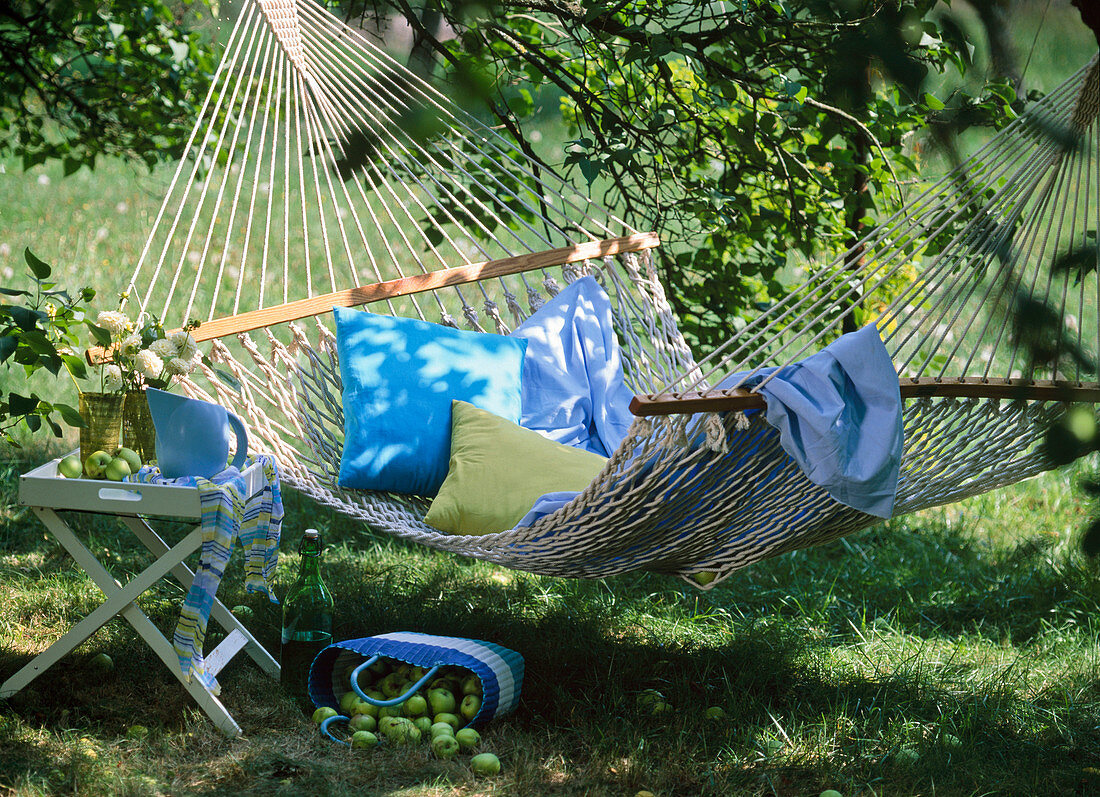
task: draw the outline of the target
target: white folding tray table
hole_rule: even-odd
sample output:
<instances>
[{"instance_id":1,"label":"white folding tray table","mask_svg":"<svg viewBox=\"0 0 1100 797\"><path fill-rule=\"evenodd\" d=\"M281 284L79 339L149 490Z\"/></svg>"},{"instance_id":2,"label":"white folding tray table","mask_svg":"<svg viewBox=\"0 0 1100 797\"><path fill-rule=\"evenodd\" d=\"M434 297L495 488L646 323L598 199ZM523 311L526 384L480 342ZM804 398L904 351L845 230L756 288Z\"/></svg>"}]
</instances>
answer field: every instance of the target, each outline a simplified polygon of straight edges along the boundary
<instances>
[{"instance_id":1,"label":"white folding tray table","mask_svg":"<svg viewBox=\"0 0 1100 797\"><path fill-rule=\"evenodd\" d=\"M170 573L188 591L195 576L184 560L202 546L202 534L199 525L172 547L151 527L151 518L201 521L200 491L195 487L63 478L57 472L58 458L20 476L19 502L29 507L107 597L106 601L81 620L53 644L0 685L0 698L12 697L117 615L128 621L217 726L229 736L238 736L242 731L218 697L195 678L185 682L173 644L134 603L138 597ZM119 518L154 556L155 561L124 585L118 583L57 512L69 510ZM214 599L210 619L229 633L205 659L205 671L215 676L238 652L245 651L265 673L278 680L281 666L219 599ZM255 463L243 471L250 496L267 486L261 464Z\"/></svg>"}]
</instances>

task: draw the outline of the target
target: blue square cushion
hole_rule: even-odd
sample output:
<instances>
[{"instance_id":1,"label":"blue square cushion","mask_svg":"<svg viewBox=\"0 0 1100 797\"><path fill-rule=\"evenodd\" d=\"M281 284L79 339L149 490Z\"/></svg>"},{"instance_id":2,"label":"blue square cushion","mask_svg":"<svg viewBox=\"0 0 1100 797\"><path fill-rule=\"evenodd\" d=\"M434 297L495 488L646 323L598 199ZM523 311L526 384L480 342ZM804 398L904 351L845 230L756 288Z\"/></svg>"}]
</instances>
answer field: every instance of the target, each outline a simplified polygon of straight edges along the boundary
<instances>
[{"instance_id":1,"label":"blue square cushion","mask_svg":"<svg viewBox=\"0 0 1100 797\"><path fill-rule=\"evenodd\" d=\"M452 400L461 400L518 424L521 410L521 378L526 342L494 334L465 331L418 320L379 315L364 311L334 307L340 368L343 386L344 442L338 481L342 487L427 496L435 496L447 474L450 450Z\"/></svg>"}]
</instances>

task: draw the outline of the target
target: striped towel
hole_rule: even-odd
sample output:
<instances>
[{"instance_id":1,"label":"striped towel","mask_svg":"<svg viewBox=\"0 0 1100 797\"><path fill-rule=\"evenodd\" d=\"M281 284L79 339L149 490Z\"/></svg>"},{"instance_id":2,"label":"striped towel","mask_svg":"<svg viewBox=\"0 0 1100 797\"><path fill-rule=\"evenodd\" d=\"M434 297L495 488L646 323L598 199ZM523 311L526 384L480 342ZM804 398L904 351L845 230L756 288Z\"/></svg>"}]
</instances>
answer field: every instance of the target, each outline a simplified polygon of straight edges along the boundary
<instances>
[{"instance_id":1,"label":"striped towel","mask_svg":"<svg viewBox=\"0 0 1100 797\"><path fill-rule=\"evenodd\" d=\"M272 458L261 454L249 459L245 467L259 461L266 476L266 486L253 496L247 496L245 481L238 468L230 467L210 479L199 477L164 478L156 467L144 467L127 481L197 487L200 495L202 542L199 561L194 580L184 601L173 639L184 681L196 677L216 695L221 690L215 678L205 672L202 650L209 617L218 587L238 537L245 550L246 590L266 594L272 602L279 603L269 586L276 564L283 509L276 462Z\"/></svg>"}]
</instances>

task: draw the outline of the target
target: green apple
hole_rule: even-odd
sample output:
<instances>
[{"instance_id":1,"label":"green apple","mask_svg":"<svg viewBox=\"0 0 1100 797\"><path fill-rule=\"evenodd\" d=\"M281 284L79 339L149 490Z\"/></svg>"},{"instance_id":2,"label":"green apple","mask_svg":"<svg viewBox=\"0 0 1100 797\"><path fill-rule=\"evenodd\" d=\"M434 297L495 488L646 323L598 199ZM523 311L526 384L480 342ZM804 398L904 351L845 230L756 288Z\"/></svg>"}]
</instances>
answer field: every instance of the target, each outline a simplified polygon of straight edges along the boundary
<instances>
[{"instance_id":1,"label":"green apple","mask_svg":"<svg viewBox=\"0 0 1100 797\"><path fill-rule=\"evenodd\" d=\"M232 607L231 612L233 615L240 619L250 619L254 616L254 612L251 607L241 604L243 605L237 605Z\"/></svg>"},{"instance_id":2,"label":"green apple","mask_svg":"<svg viewBox=\"0 0 1100 797\"><path fill-rule=\"evenodd\" d=\"M367 715L372 717L378 719L382 716L380 708L359 698L353 691L351 694L356 696L350 707L350 713L356 715Z\"/></svg>"},{"instance_id":3,"label":"green apple","mask_svg":"<svg viewBox=\"0 0 1100 797\"><path fill-rule=\"evenodd\" d=\"M412 666L408 674L409 679L415 682L417 682L427 674L428 669L420 666Z\"/></svg>"},{"instance_id":4,"label":"green apple","mask_svg":"<svg viewBox=\"0 0 1100 797\"><path fill-rule=\"evenodd\" d=\"M372 673L377 677L385 676L390 671L391 667L390 660L384 657L378 659L367 668Z\"/></svg>"},{"instance_id":5,"label":"green apple","mask_svg":"<svg viewBox=\"0 0 1100 797\"><path fill-rule=\"evenodd\" d=\"M457 703L452 692L448 690L440 688L434 688L429 690L428 695L428 699L433 715L443 713L452 713L456 709Z\"/></svg>"},{"instance_id":6,"label":"green apple","mask_svg":"<svg viewBox=\"0 0 1100 797\"><path fill-rule=\"evenodd\" d=\"M468 721L472 720L480 710L482 703L481 697L473 694L468 694L463 698L459 708L459 713Z\"/></svg>"},{"instance_id":7,"label":"green apple","mask_svg":"<svg viewBox=\"0 0 1100 797\"><path fill-rule=\"evenodd\" d=\"M776 739L769 739L764 743L763 747L765 755L770 756L775 755L781 752L785 746L783 741Z\"/></svg>"},{"instance_id":8,"label":"green apple","mask_svg":"<svg viewBox=\"0 0 1100 797\"><path fill-rule=\"evenodd\" d=\"M321 724L324 720L338 715L337 710L329 706L325 706L316 709L312 716L312 721L316 724Z\"/></svg>"},{"instance_id":9,"label":"green apple","mask_svg":"<svg viewBox=\"0 0 1100 797\"><path fill-rule=\"evenodd\" d=\"M149 729L145 726L138 724L136 724L129 727L126 734L127 738L138 740L145 739L149 734Z\"/></svg>"},{"instance_id":10,"label":"green apple","mask_svg":"<svg viewBox=\"0 0 1100 797\"><path fill-rule=\"evenodd\" d=\"M103 475L108 479L112 481L122 481L132 473L130 466L124 459L116 457L110 460L104 468Z\"/></svg>"},{"instance_id":11,"label":"green apple","mask_svg":"<svg viewBox=\"0 0 1100 797\"><path fill-rule=\"evenodd\" d=\"M83 474L83 466L78 456L74 455L69 455L58 462L57 470L64 478L80 478Z\"/></svg>"},{"instance_id":12,"label":"green apple","mask_svg":"<svg viewBox=\"0 0 1100 797\"><path fill-rule=\"evenodd\" d=\"M919 763L920 759L920 755L918 751L909 747L902 747L894 753L892 757L895 763L909 766L913 766Z\"/></svg>"},{"instance_id":13,"label":"green apple","mask_svg":"<svg viewBox=\"0 0 1100 797\"><path fill-rule=\"evenodd\" d=\"M348 723L349 727L352 731L375 731L377 727L377 723L374 717L364 714L357 714L352 716Z\"/></svg>"},{"instance_id":14,"label":"green apple","mask_svg":"<svg viewBox=\"0 0 1100 797\"><path fill-rule=\"evenodd\" d=\"M432 719L426 716L420 716L413 719L413 724L420 730L422 735L431 738L430 734L430 730L433 724Z\"/></svg>"},{"instance_id":15,"label":"green apple","mask_svg":"<svg viewBox=\"0 0 1100 797\"><path fill-rule=\"evenodd\" d=\"M434 715L433 724L444 723L449 724L454 731L463 726L463 722L456 714L443 712Z\"/></svg>"},{"instance_id":16,"label":"green apple","mask_svg":"<svg viewBox=\"0 0 1100 797\"><path fill-rule=\"evenodd\" d=\"M380 733L388 736L390 729L395 725L400 724L400 722L403 718L387 716L379 719L377 723L377 727Z\"/></svg>"},{"instance_id":17,"label":"green apple","mask_svg":"<svg viewBox=\"0 0 1100 797\"><path fill-rule=\"evenodd\" d=\"M462 695L482 695L482 686L480 678L475 674L471 674L462 680L461 687Z\"/></svg>"},{"instance_id":18,"label":"green apple","mask_svg":"<svg viewBox=\"0 0 1100 797\"><path fill-rule=\"evenodd\" d=\"M135 473L141 468L142 464L140 456L132 449L121 446L113 452L113 457L124 459L130 467L131 473Z\"/></svg>"},{"instance_id":19,"label":"green apple","mask_svg":"<svg viewBox=\"0 0 1100 797\"><path fill-rule=\"evenodd\" d=\"M421 694L414 694L402 704L406 715L412 717L417 717L426 714L428 707L427 701Z\"/></svg>"},{"instance_id":20,"label":"green apple","mask_svg":"<svg viewBox=\"0 0 1100 797\"><path fill-rule=\"evenodd\" d=\"M113 671L115 667L114 663L110 656L101 652L92 658L89 663L92 668L102 673L107 673Z\"/></svg>"},{"instance_id":21,"label":"green apple","mask_svg":"<svg viewBox=\"0 0 1100 797\"><path fill-rule=\"evenodd\" d=\"M374 677L369 669L363 669L357 676L357 684L360 689L365 692L371 689L374 682ZM350 679L350 672L346 677L337 679L337 683L346 679Z\"/></svg>"},{"instance_id":22,"label":"green apple","mask_svg":"<svg viewBox=\"0 0 1100 797\"><path fill-rule=\"evenodd\" d=\"M719 706L712 706L706 709L705 714L706 719L716 721L724 721L727 717L725 710Z\"/></svg>"},{"instance_id":23,"label":"green apple","mask_svg":"<svg viewBox=\"0 0 1100 797\"><path fill-rule=\"evenodd\" d=\"M350 717L354 713L353 706L360 699L354 691L348 691L340 698L339 705L340 713Z\"/></svg>"},{"instance_id":24,"label":"green apple","mask_svg":"<svg viewBox=\"0 0 1100 797\"><path fill-rule=\"evenodd\" d=\"M665 701L664 695L659 691L655 689L645 689L637 696L636 701L637 706L641 709L648 712L652 712L652 708L656 703Z\"/></svg>"},{"instance_id":25,"label":"green apple","mask_svg":"<svg viewBox=\"0 0 1100 797\"><path fill-rule=\"evenodd\" d=\"M470 764L471 769L476 775L487 776L495 775L499 773L501 769L501 764L497 756L491 753L482 753L471 757Z\"/></svg>"},{"instance_id":26,"label":"green apple","mask_svg":"<svg viewBox=\"0 0 1100 797\"><path fill-rule=\"evenodd\" d=\"M88 456L84 462L83 466L84 472L89 478L99 479L104 477L104 471L107 465L111 462L112 458L106 451L98 450Z\"/></svg>"},{"instance_id":27,"label":"green apple","mask_svg":"<svg viewBox=\"0 0 1100 797\"><path fill-rule=\"evenodd\" d=\"M386 676L378 683L378 687L382 692L386 698L391 699L400 696L408 690L408 682L404 677L395 672Z\"/></svg>"},{"instance_id":28,"label":"green apple","mask_svg":"<svg viewBox=\"0 0 1100 797\"><path fill-rule=\"evenodd\" d=\"M446 722L433 722L429 729L430 737L433 739L440 735L447 735L454 736L455 730L453 726Z\"/></svg>"},{"instance_id":29,"label":"green apple","mask_svg":"<svg viewBox=\"0 0 1100 797\"><path fill-rule=\"evenodd\" d=\"M463 751L470 751L476 748L481 743L481 736L475 729L467 727L459 730L455 733L455 737Z\"/></svg>"},{"instance_id":30,"label":"green apple","mask_svg":"<svg viewBox=\"0 0 1100 797\"><path fill-rule=\"evenodd\" d=\"M832 789L827 789L820 793L819 797L843 797L842 793L836 790Z\"/></svg>"},{"instance_id":31,"label":"green apple","mask_svg":"<svg viewBox=\"0 0 1100 797\"><path fill-rule=\"evenodd\" d=\"M421 739L421 731L411 722L406 719L403 721L391 726L387 736L395 745L416 745Z\"/></svg>"},{"instance_id":32,"label":"green apple","mask_svg":"<svg viewBox=\"0 0 1100 797\"><path fill-rule=\"evenodd\" d=\"M457 755L460 749L459 743L454 736L447 734L443 734L435 737L431 740L431 747L436 756L442 759L452 759Z\"/></svg>"},{"instance_id":33,"label":"green apple","mask_svg":"<svg viewBox=\"0 0 1100 797\"><path fill-rule=\"evenodd\" d=\"M358 749L367 749L379 746L380 741L374 733L367 730L358 730L351 736L350 747Z\"/></svg>"},{"instance_id":34,"label":"green apple","mask_svg":"<svg viewBox=\"0 0 1100 797\"><path fill-rule=\"evenodd\" d=\"M401 705L395 705L393 706L385 706L378 708L378 718L387 717L404 717L404 712Z\"/></svg>"}]
</instances>

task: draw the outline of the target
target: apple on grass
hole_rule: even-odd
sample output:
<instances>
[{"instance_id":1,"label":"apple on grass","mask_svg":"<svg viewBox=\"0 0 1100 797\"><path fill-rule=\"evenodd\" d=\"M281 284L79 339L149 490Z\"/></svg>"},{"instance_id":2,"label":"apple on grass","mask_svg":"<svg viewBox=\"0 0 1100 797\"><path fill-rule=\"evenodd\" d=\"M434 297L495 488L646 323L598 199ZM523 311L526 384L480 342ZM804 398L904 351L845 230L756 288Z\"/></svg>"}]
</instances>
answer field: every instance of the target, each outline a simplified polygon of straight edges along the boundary
<instances>
[{"instance_id":1,"label":"apple on grass","mask_svg":"<svg viewBox=\"0 0 1100 797\"><path fill-rule=\"evenodd\" d=\"M460 744L453 736L446 734L442 734L432 739L431 744L432 751L440 758L445 759L452 759L457 755L460 749Z\"/></svg>"},{"instance_id":2,"label":"apple on grass","mask_svg":"<svg viewBox=\"0 0 1100 797\"><path fill-rule=\"evenodd\" d=\"M105 469L112 459L111 455L102 450L97 450L88 456L84 462L83 467L84 472L89 478L96 479L103 478Z\"/></svg>"},{"instance_id":3,"label":"apple on grass","mask_svg":"<svg viewBox=\"0 0 1100 797\"><path fill-rule=\"evenodd\" d=\"M501 764L497 756L491 753L482 753L471 757L470 765L471 769L475 774L483 776L489 776L498 774L501 769Z\"/></svg>"},{"instance_id":4,"label":"apple on grass","mask_svg":"<svg viewBox=\"0 0 1100 797\"><path fill-rule=\"evenodd\" d=\"M320 725L324 720L338 715L338 712L332 707L325 706L316 709L312 716L312 721L316 724Z\"/></svg>"},{"instance_id":5,"label":"apple on grass","mask_svg":"<svg viewBox=\"0 0 1100 797\"><path fill-rule=\"evenodd\" d=\"M433 724L432 719L426 716L420 716L413 719L413 724L420 730L422 735L430 738L431 728Z\"/></svg>"},{"instance_id":6,"label":"apple on grass","mask_svg":"<svg viewBox=\"0 0 1100 797\"><path fill-rule=\"evenodd\" d=\"M350 746L355 749L367 749L377 747L380 741L374 733L367 730L358 730L351 736Z\"/></svg>"},{"instance_id":7,"label":"apple on grass","mask_svg":"<svg viewBox=\"0 0 1100 797\"><path fill-rule=\"evenodd\" d=\"M463 751L470 751L476 748L480 744L481 740L480 734L474 728L462 728L455 733L455 737Z\"/></svg>"},{"instance_id":8,"label":"apple on grass","mask_svg":"<svg viewBox=\"0 0 1100 797\"><path fill-rule=\"evenodd\" d=\"M356 714L351 717L348 724L351 731L375 731L377 727L377 723L374 717L364 714Z\"/></svg>"}]
</instances>

